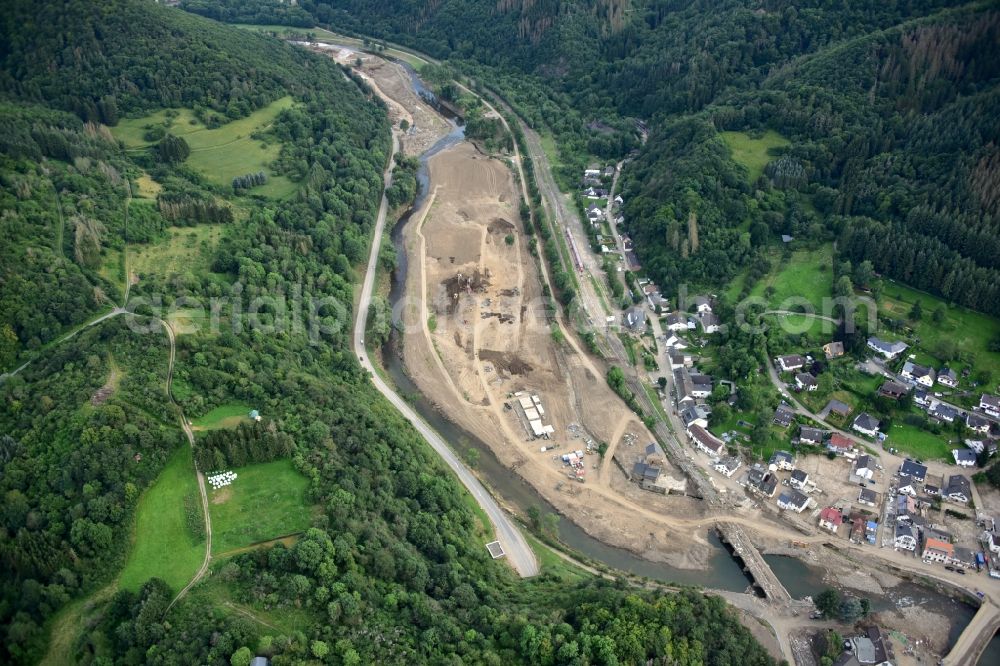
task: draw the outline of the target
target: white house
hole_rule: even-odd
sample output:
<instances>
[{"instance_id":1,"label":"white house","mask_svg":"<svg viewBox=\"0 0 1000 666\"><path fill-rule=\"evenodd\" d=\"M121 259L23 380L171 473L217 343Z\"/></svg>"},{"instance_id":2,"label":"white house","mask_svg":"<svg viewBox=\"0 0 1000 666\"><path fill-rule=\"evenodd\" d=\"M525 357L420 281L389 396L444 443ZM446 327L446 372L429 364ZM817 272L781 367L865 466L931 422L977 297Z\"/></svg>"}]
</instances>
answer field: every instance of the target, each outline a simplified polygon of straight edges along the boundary
<instances>
[{"instance_id":1,"label":"white house","mask_svg":"<svg viewBox=\"0 0 1000 666\"><path fill-rule=\"evenodd\" d=\"M718 458L720 454L724 451L724 443L699 425L692 425L688 430L689 437L696 448L702 451L713 458Z\"/></svg>"},{"instance_id":2,"label":"white house","mask_svg":"<svg viewBox=\"0 0 1000 666\"><path fill-rule=\"evenodd\" d=\"M791 510L800 513L809 505L809 498L799 491L794 489L781 493L777 503L779 508L785 510Z\"/></svg>"},{"instance_id":3,"label":"white house","mask_svg":"<svg viewBox=\"0 0 1000 666\"><path fill-rule=\"evenodd\" d=\"M809 373L798 373L795 378L796 387L801 390L814 391L818 388L818 382L816 377Z\"/></svg>"},{"instance_id":4,"label":"white house","mask_svg":"<svg viewBox=\"0 0 1000 666\"><path fill-rule=\"evenodd\" d=\"M822 442L825 435L825 431L815 428L803 426L800 431L799 439L802 444L818 445Z\"/></svg>"},{"instance_id":5,"label":"white house","mask_svg":"<svg viewBox=\"0 0 1000 666\"><path fill-rule=\"evenodd\" d=\"M820 512L819 527L825 529L833 533L837 532L843 521L842 512L834 507L827 507Z\"/></svg>"},{"instance_id":6,"label":"white house","mask_svg":"<svg viewBox=\"0 0 1000 666\"><path fill-rule=\"evenodd\" d=\"M946 487L943 492L943 496L952 501L963 504L968 503L972 496L970 482L968 478L962 475L953 475L949 477Z\"/></svg>"},{"instance_id":7,"label":"white house","mask_svg":"<svg viewBox=\"0 0 1000 666\"><path fill-rule=\"evenodd\" d=\"M990 424L989 420L979 415L969 411L966 415L966 426L972 431L984 434L988 433L990 429Z\"/></svg>"},{"instance_id":8,"label":"white house","mask_svg":"<svg viewBox=\"0 0 1000 666\"><path fill-rule=\"evenodd\" d=\"M916 364L910 361L906 361L901 372L901 376L911 381L928 388L933 387L936 378L935 371L931 368Z\"/></svg>"},{"instance_id":9,"label":"white house","mask_svg":"<svg viewBox=\"0 0 1000 666\"><path fill-rule=\"evenodd\" d=\"M917 493L917 486L913 482L909 480L909 477L901 477L900 480L901 485L897 490L898 495L904 495L910 497L916 497Z\"/></svg>"},{"instance_id":10,"label":"white house","mask_svg":"<svg viewBox=\"0 0 1000 666\"><path fill-rule=\"evenodd\" d=\"M956 388L958 385L958 377L956 372L949 368L945 367L940 369L937 375L937 379L938 383L951 388Z\"/></svg>"},{"instance_id":11,"label":"white house","mask_svg":"<svg viewBox=\"0 0 1000 666\"><path fill-rule=\"evenodd\" d=\"M866 481L871 480L874 475L874 466L870 456L866 454L867 455L860 455L855 462L852 471L852 475Z\"/></svg>"},{"instance_id":12,"label":"white house","mask_svg":"<svg viewBox=\"0 0 1000 666\"><path fill-rule=\"evenodd\" d=\"M911 551L915 551L917 546L917 541L911 526L899 524L895 526L894 542L894 546L897 550L901 549Z\"/></svg>"},{"instance_id":13,"label":"white house","mask_svg":"<svg viewBox=\"0 0 1000 666\"><path fill-rule=\"evenodd\" d=\"M728 457L718 461L713 465L714 469L728 478L733 476L733 475L741 465L741 461L737 458L733 457Z\"/></svg>"},{"instance_id":14,"label":"white house","mask_svg":"<svg viewBox=\"0 0 1000 666\"><path fill-rule=\"evenodd\" d=\"M769 461L769 467L783 471L789 471L795 468L793 455L786 451L779 450L773 453Z\"/></svg>"},{"instance_id":15,"label":"white house","mask_svg":"<svg viewBox=\"0 0 1000 666\"><path fill-rule=\"evenodd\" d=\"M922 555L922 559L928 562L948 562L954 555L954 549L953 545L944 541L933 538L926 538L924 548Z\"/></svg>"},{"instance_id":16,"label":"white house","mask_svg":"<svg viewBox=\"0 0 1000 666\"><path fill-rule=\"evenodd\" d=\"M801 368L806 364L806 359L800 355L787 355L785 356L781 356L776 359L777 364L782 372L790 372Z\"/></svg>"},{"instance_id":17,"label":"white house","mask_svg":"<svg viewBox=\"0 0 1000 666\"><path fill-rule=\"evenodd\" d=\"M987 414L996 418L1000 418L1000 397L989 394L984 394L981 396L980 407Z\"/></svg>"},{"instance_id":18,"label":"white house","mask_svg":"<svg viewBox=\"0 0 1000 666\"><path fill-rule=\"evenodd\" d=\"M878 434L880 423L878 420L866 413L862 413L856 417L851 428L870 437L874 437Z\"/></svg>"},{"instance_id":19,"label":"white house","mask_svg":"<svg viewBox=\"0 0 1000 666\"><path fill-rule=\"evenodd\" d=\"M718 317L714 314L710 312L699 314L699 322L706 334L713 334L721 330L721 325Z\"/></svg>"},{"instance_id":20,"label":"white house","mask_svg":"<svg viewBox=\"0 0 1000 666\"><path fill-rule=\"evenodd\" d=\"M792 471L789 481L791 487L800 490L804 490L808 484L809 475L805 470L797 469Z\"/></svg>"},{"instance_id":21,"label":"white house","mask_svg":"<svg viewBox=\"0 0 1000 666\"><path fill-rule=\"evenodd\" d=\"M955 449L951 452L955 461L955 464L961 467L975 467L977 460L977 454L968 448L963 449Z\"/></svg>"},{"instance_id":22,"label":"white house","mask_svg":"<svg viewBox=\"0 0 1000 666\"><path fill-rule=\"evenodd\" d=\"M888 360L894 359L907 349L907 345L901 341L890 342L884 341L876 337L870 337L867 341L867 346L880 354Z\"/></svg>"},{"instance_id":23,"label":"white house","mask_svg":"<svg viewBox=\"0 0 1000 666\"><path fill-rule=\"evenodd\" d=\"M665 318L664 327L670 331L677 332L688 331L688 321L686 315L680 312L675 312L668 314Z\"/></svg>"},{"instance_id":24,"label":"white house","mask_svg":"<svg viewBox=\"0 0 1000 666\"><path fill-rule=\"evenodd\" d=\"M695 307L695 311L700 314L709 313L713 313L710 300L707 296L697 296L692 300Z\"/></svg>"}]
</instances>

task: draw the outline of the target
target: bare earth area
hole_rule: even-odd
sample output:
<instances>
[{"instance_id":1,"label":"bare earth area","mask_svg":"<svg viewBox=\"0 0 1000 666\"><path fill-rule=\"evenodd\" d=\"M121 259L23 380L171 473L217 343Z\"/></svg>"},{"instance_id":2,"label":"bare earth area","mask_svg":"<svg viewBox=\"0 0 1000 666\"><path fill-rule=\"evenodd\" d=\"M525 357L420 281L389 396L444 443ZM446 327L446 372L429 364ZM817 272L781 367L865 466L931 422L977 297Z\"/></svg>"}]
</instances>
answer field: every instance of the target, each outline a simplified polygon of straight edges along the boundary
<instances>
[{"instance_id":1,"label":"bare earth area","mask_svg":"<svg viewBox=\"0 0 1000 666\"><path fill-rule=\"evenodd\" d=\"M421 390L451 419L486 442L504 464L516 470L547 499L593 537L652 559L681 567L700 568L712 551L702 536L681 537L605 501L608 495L618 493L648 506L650 511L695 518L702 513L696 500L644 492L627 482L613 455L627 433L631 450L617 456L633 463L653 437L608 387L601 369L554 340L541 293L534 258L530 255L518 216L518 189L505 162L483 155L467 142L436 155L429 161L431 192L425 205L403 231L409 262L402 354L408 371ZM548 436L535 437L531 420L553 430ZM561 457L576 451L584 452L576 466L565 463ZM595 451L602 441L610 446L603 460Z\"/></svg>"}]
</instances>

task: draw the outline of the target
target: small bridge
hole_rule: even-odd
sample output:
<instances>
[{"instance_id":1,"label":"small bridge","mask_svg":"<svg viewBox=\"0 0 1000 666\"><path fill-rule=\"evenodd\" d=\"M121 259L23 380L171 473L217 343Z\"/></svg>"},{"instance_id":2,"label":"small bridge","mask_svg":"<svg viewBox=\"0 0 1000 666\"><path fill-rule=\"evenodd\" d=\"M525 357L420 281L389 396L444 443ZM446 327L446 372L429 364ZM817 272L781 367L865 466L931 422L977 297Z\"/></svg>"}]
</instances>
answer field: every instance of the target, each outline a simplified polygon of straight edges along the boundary
<instances>
[{"instance_id":1,"label":"small bridge","mask_svg":"<svg viewBox=\"0 0 1000 666\"><path fill-rule=\"evenodd\" d=\"M792 597L771 569L759 551L739 525L726 523L721 523L716 526L721 539L733 549L733 555L738 558L766 598L773 603L791 603Z\"/></svg>"},{"instance_id":2,"label":"small bridge","mask_svg":"<svg viewBox=\"0 0 1000 666\"><path fill-rule=\"evenodd\" d=\"M942 666L976 666L987 646L1000 628L1000 609L986 598L982 603L976 614L960 636L950 651L941 662Z\"/></svg>"}]
</instances>

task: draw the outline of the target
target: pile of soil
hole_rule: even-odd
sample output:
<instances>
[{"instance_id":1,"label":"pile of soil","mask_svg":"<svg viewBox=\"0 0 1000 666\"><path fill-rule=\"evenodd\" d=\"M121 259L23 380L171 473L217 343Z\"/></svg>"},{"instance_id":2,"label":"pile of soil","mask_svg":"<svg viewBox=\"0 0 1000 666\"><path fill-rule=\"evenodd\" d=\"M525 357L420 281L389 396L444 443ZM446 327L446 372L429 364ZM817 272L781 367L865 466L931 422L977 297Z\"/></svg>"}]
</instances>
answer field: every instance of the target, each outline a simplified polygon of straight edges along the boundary
<instances>
[{"instance_id":1,"label":"pile of soil","mask_svg":"<svg viewBox=\"0 0 1000 666\"><path fill-rule=\"evenodd\" d=\"M488 270L485 276L477 269L470 275L459 273L441 282L445 287L448 299L448 306L447 310L449 314L454 314L458 305L458 296L463 293L480 292L485 292L490 285Z\"/></svg>"},{"instance_id":2,"label":"pile of soil","mask_svg":"<svg viewBox=\"0 0 1000 666\"><path fill-rule=\"evenodd\" d=\"M487 228L488 232L492 234L498 234L505 235L511 232L515 229L515 225L506 219L500 218L494 218L489 224Z\"/></svg>"},{"instance_id":3,"label":"pile of soil","mask_svg":"<svg viewBox=\"0 0 1000 666\"><path fill-rule=\"evenodd\" d=\"M516 355L510 353L484 349L479 351L479 358L483 361L489 362L493 364L498 372L504 372L510 375L524 375L532 371L532 366Z\"/></svg>"}]
</instances>

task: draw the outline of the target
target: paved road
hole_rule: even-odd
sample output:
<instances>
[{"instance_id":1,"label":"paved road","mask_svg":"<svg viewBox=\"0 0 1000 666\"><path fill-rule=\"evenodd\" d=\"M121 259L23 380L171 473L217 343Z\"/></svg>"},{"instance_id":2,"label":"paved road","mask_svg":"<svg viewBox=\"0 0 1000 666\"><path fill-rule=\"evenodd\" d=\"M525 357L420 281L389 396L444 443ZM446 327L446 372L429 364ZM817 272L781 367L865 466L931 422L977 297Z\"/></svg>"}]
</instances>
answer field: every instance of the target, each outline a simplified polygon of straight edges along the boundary
<instances>
[{"instance_id":1,"label":"paved road","mask_svg":"<svg viewBox=\"0 0 1000 666\"><path fill-rule=\"evenodd\" d=\"M372 247L358 305L354 328L353 345L362 367L370 373L374 385L385 397L415 428L453 471L490 519L508 560L523 578L539 574L539 565L534 553L521 532L481 483L463 463L440 435L434 430L377 373L367 353L364 343L365 330L372 296L379 252L388 210L388 201L383 195L373 236ZM391 181L392 157L384 176L384 184L387 188ZM398 151L398 141L394 133L392 155Z\"/></svg>"}]
</instances>

